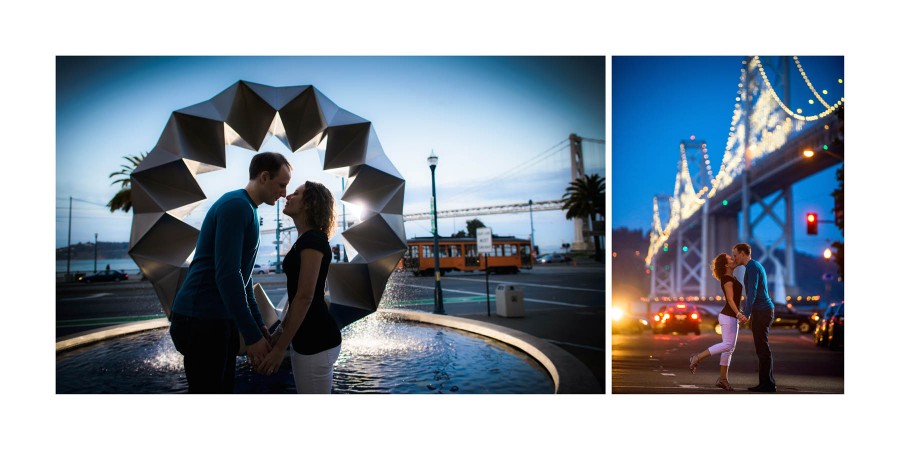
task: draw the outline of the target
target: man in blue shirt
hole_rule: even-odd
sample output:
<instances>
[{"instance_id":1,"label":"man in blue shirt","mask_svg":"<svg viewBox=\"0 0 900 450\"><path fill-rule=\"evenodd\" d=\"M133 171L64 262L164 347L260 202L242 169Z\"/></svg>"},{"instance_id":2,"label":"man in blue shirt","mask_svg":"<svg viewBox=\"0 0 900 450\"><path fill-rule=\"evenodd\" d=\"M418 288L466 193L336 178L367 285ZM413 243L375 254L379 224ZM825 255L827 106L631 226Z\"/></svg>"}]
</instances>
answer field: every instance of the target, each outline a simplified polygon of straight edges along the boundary
<instances>
[{"instance_id":1,"label":"man in blue shirt","mask_svg":"<svg viewBox=\"0 0 900 450\"><path fill-rule=\"evenodd\" d=\"M184 281L177 293L173 303L170 332L175 347L183 356L189 393L233 393L235 366L239 345L239 334L243 336L249 361L254 365L261 361L270 350L268 333L253 293L252 271L259 245L259 222L257 209L260 204L274 205L278 199L285 196L292 168L284 156L276 153L266 152L254 156L250 164L250 180L245 188L226 193L211 206L202 223L194 256Z\"/></svg>"},{"instance_id":2,"label":"man in blue shirt","mask_svg":"<svg viewBox=\"0 0 900 450\"><path fill-rule=\"evenodd\" d=\"M776 392L776 387L773 369L773 357L768 342L768 335L769 329L774 319L774 304L768 295L766 271L758 261L751 259L751 247L745 243L739 243L733 247L733 258L736 265L745 265L746 269L743 281L746 302L744 306L742 323L751 320L751 327L758 361L759 385L747 389L756 392Z\"/></svg>"}]
</instances>

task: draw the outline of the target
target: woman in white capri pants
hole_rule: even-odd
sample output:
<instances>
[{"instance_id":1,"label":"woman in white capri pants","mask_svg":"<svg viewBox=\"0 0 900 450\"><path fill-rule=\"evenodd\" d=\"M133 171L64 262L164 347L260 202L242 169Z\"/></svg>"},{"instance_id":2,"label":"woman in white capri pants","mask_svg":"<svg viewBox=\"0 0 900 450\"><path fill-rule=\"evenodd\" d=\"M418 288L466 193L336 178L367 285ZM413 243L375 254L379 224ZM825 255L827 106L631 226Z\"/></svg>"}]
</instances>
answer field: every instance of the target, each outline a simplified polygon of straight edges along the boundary
<instances>
[{"instance_id":1,"label":"woman in white capri pants","mask_svg":"<svg viewBox=\"0 0 900 450\"><path fill-rule=\"evenodd\" d=\"M725 252L717 256L711 264L712 273L720 283L726 303L718 317L722 332L722 342L716 344L698 354L691 354L689 362L689 368L694 374L700 361L712 355L720 354L720 375L715 385L728 391L734 391L728 380L728 372L733 352L735 348L739 324L744 316L740 311L739 306L742 293L742 285L732 276L735 266L733 258Z\"/></svg>"},{"instance_id":2,"label":"woman in white capri pants","mask_svg":"<svg viewBox=\"0 0 900 450\"><path fill-rule=\"evenodd\" d=\"M333 367L339 355L342 341L340 330L330 313L324 299L324 290L332 253L328 240L334 229L334 198L328 189L320 183L307 181L288 196L283 212L292 218L300 234L297 241L285 257L282 266L286 275L289 304L282 323L271 336L272 349L257 369L260 373L271 374L278 370L289 347L291 364L297 393L330 394L332 389Z\"/></svg>"}]
</instances>

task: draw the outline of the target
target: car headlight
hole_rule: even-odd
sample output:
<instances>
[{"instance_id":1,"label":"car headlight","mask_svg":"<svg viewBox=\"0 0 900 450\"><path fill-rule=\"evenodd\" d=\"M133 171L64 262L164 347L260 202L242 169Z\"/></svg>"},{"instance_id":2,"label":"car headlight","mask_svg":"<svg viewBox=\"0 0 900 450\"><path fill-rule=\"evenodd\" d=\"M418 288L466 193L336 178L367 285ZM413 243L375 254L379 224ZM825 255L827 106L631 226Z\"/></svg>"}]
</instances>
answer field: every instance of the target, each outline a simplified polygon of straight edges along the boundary
<instances>
[{"instance_id":1,"label":"car headlight","mask_svg":"<svg viewBox=\"0 0 900 450\"><path fill-rule=\"evenodd\" d=\"M613 307L612 310L612 320L614 321L618 321L622 318L624 314L620 307Z\"/></svg>"}]
</instances>

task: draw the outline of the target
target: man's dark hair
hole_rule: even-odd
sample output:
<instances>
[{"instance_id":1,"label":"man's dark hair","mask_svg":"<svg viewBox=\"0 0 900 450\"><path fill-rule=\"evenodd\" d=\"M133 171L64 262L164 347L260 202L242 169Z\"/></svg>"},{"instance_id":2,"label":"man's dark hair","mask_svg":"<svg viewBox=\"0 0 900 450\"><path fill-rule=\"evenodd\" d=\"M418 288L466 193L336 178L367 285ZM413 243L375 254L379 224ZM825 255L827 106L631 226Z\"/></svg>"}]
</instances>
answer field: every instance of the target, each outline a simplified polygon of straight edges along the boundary
<instances>
[{"instance_id":1,"label":"man's dark hair","mask_svg":"<svg viewBox=\"0 0 900 450\"><path fill-rule=\"evenodd\" d=\"M263 152L255 155L252 159L249 168L249 175L251 180L256 179L262 172L268 172L271 177L276 177L281 169L282 166L286 166L292 171L292 167L285 157L281 154L272 152Z\"/></svg>"},{"instance_id":2,"label":"man's dark hair","mask_svg":"<svg viewBox=\"0 0 900 450\"><path fill-rule=\"evenodd\" d=\"M738 251L739 252L747 254L749 257L751 254L751 248L749 244L743 243L739 243L734 246L734 249Z\"/></svg>"}]
</instances>

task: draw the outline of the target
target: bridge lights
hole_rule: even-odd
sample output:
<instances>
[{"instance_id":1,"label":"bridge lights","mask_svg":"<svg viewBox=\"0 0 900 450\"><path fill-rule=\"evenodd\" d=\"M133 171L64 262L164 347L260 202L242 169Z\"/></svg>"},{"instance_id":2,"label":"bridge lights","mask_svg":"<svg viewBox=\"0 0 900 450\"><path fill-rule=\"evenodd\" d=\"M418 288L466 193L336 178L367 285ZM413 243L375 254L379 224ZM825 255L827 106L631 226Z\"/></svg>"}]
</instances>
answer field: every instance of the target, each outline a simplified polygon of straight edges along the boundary
<instances>
[{"instance_id":1,"label":"bridge lights","mask_svg":"<svg viewBox=\"0 0 900 450\"><path fill-rule=\"evenodd\" d=\"M806 213L807 233L809 235L818 235L818 218L816 213Z\"/></svg>"},{"instance_id":2,"label":"bridge lights","mask_svg":"<svg viewBox=\"0 0 900 450\"><path fill-rule=\"evenodd\" d=\"M829 249L831 248L826 248L823 253L823 255L826 260L830 260L833 255L831 250Z\"/></svg>"}]
</instances>

